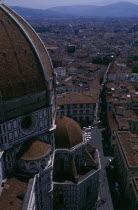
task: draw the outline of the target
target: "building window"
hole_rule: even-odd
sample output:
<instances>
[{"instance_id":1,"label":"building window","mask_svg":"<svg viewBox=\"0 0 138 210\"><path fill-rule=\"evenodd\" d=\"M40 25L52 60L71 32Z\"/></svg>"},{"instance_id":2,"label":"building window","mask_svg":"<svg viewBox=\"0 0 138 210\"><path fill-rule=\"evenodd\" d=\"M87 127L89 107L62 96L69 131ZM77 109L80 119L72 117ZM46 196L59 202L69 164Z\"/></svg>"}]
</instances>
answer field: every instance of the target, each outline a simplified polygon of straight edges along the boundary
<instances>
[{"instance_id":1,"label":"building window","mask_svg":"<svg viewBox=\"0 0 138 210\"><path fill-rule=\"evenodd\" d=\"M83 108L83 104L80 104L80 108Z\"/></svg>"},{"instance_id":2,"label":"building window","mask_svg":"<svg viewBox=\"0 0 138 210\"><path fill-rule=\"evenodd\" d=\"M7 126L3 125L3 132L6 133L6 127Z\"/></svg>"},{"instance_id":3,"label":"building window","mask_svg":"<svg viewBox=\"0 0 138 210\"><path fill-rule=\"evenodd\" d=\"M11 123L7 123L7 127L10 132L11 129Z\"/></svg>"},{"instance_id":4,"label":"building window","mask_svg":"<svg viewBox=\"0 0 138 210\"><path fill-rule=\"evenodd\" d=\"M20 128L21 126L21 132L25 134L28 134L33 132L36 127L37 123L37 119L35 115L26 115L28 116L23 117L21 121Z\"/></svg>"},{"instance_id":5,"label":"building window","mask_svg":"<svg viewBox=\"0 0 138 210\"><path fill-rule=\"evenodd\" d=\"M5 136L3 136L3 143L7 143L7 137Z\"/></svg>"},{"instance_id":6,"label":"building window","mask_svg":"<svg viewBox=\"0 0 138 210\"><path fill-rule=\"evenodd\" d=\"M44 119L44 126L47 127L47 119Z\"/></svg>"},{"instance_id":7,"label":"building window","mask_svg":"<svg viewBox=\"0 0 138 210\"><path fill-rule=\"evenodd\" d=\"M69 105L68 103L67 108L70 108L70 104Z\"/></svg>"},{"instance_id":8,"label":"building window","mask_svg":"<svg viewBox=\"0 0 138 210\"><path fill-rule=\"evenodd\" d=\"M71 116L71 112L69 111L67 111L67 116L70 117Z\"/></svg>"},{"instance_id":9,"label":"building window","mask_svg":"<svg viewBox=\"0 0 138 210\"><path fill-rule=\"evenodd\" d=\"M80 115L83 115L83 110L81 110L79 111Z\"/></svg>"},{"instance_id":10,"label":"building window","mask_svg":"<svg viewBox=\"0 0 138 210\"><path fill-rule=\"evenodd\" d=\"M86 110L86 114L89 114L89 110Z\"/></svg>"},{"instance_id":11,"label":"building window","mask_svg":"<svg viewBox=\"0 0 138 210\"><path fill-rule=\"evenodd\" d=\"M61 111L61 115L64 116L64 111Z\"/></svg>"},{"instance_id":12,"label":"building window","mask_svg":"<svg viewBox=\"0 0 138 210\"><path fill-rule=\"evenodd\" d=\"M86 116L86 121L89 121L89 116Z\"/></svg>"},{"instance_id":13,"label":"building window","mask_svg":"<svg viewBox=\"0 0 138 210\"><path fill-rule=\"evenodd\" d=\"M77 108L77 104L75 104L74 103L73 108Z\"/></svg>"},{"instance_id":14,"label":"building window","mask_svg":"<svg viewBox=\"0 0 138 210\"><path fill-rule=\"evenodd\" d=\"M32 123L32 118L29 116L27 116L22 120L21 125L23 129L27 129L31 127Z\"/></svg>"},{"instance_id":15,"label":"building window","mask_svg":"<svg viewBox=\"0 0 138 210\"><path fill-rule=\"evenodd\" d=\"M89 104L86 104L86 108L89 108Z\"/></svg>"},{"instance_id":16,"label":"building window","mask_svg":"<svg viewBox=\"0 0 138 210\"><path fill-rule=\"evenodd\" d=\"M13 128L16 129L17 127L17 123L15 119L13 122Z\"/></svg>"},{"instance_id":17,"label":"building window","mask_svg":"<svg viewBox=\"0 0 138 210\"><path fill-rule=\"evenodd\" d=\"M73 115L77 114L77 110L73 110Z\"/></svg>"},{"instance_id":18,"label":"building window","mask_svg":"<svg viewBox=\"0 0 138 210\"><path fill-rule=\"evenodd\" d=\"M48 110L44 109L44 117L48 116L47 115L47 111Z\"/></svg>"},{"instance_id":19,"label":"building window","mask_svg":"<svg viewBox=\"0 0 138 210\"><path fill-rule=\"evenodd\" d=\"M64 109L64 105L61 105L61 109Z\"/></svg>"}]
</instances>

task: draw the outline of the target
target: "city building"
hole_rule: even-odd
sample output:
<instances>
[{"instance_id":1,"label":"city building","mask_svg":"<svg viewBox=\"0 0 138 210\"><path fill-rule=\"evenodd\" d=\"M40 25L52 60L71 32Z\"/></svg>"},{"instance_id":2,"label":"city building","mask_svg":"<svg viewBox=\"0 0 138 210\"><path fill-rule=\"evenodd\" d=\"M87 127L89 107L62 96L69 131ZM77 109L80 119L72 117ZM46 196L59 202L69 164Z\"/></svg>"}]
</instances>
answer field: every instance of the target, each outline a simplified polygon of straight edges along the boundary
<instances>
[{"instance_id":1,"label":"city building","mask_svg":"<svg viewBox=\"0 0 138 210\"><path fill-rule=\"evenodd\" d=\"M115 81L117 82L113 82L107 83L105 87L106 91L106 98L107 108L107 112L109 111L113 111L113 110L116 106L120 106L124 107L124 109L128 110L132 110L133 108L133 96L135 95L136 91L134 87L127 82L121 81Z\"/></svg>"},{"instance_id":2,"label":"city building","mask_svg":"<svg viewBox=\"0 0 138 210\"><path fill-rule=\"evenodd\" d=\"M114 140L116 139L115 136L116 131L129 131L133 134L138 134L138 117L135 112L136 111L130 110L125 110L122 106L118 107L116 106L114 110L115 111L109 111L107 112L108 130L108 136L110 140L110 142L112 146L115 145L116 141Z\"/></svg>"},{"instance_id":3,"label":"city building","mask_svg":"<svg viewBox=\"0 0 138 210\"><path fill-rule=\"evenodd\" d=\"M128 205L129 210L137 210L138 208L138 177L133 177L131 180L129 190L130 194L129 192Z\"/></svg>"},{"instance_id":4,"label":"city building","mask_svg":"<svg viewBox=\"0 0 138 210\"><path fill-rule=\"evenodd\" d=\"M63 78L66 74L66 68L64 67L57 67L59 68L55 68L54 71L57 75L57 79L59 79L59 80Z\"/></svg>"},{"instance_id":5,"label":"city building","mask_svg":"<svg viewBox=\"0 0 138 210\"><path fill-rule=\"evenodd\" d=\"M57 107L58 105L57 114L59 116L67 116L74 119L76 121L81 125L90 124L88 125L92 124L95 118L94 118L95 116L96 104L98 104L98 100L97 98L90 95L86 95L77 93L68 94L70 93L66 93L64 94L58 95L57 100Z\"/></svg>"},{"instance_id":6,"label":"city building","mask_svg":"<svg viewBox=\"0 0 138 210\"><path fill-rule=\"evenodd\" d=\"M77 48L73 45L69 45L68 48L68 53L74 53L75 52L75 48Z\"/></svg>"},{"instance_id":7,"label":"city building","mask_svg":"<svg viewBox=\"0 0 138 210\"><path fill-rule=\"evenodd\" d=\"M114 153L116 163L118 171L120 183L121 183L121 188L127 198L129 198L130 188L131 179L138 176L138 152L137 148L138 140L138 136L134 134L132 134L128 131L119 131L117 132L116 133L116 141Z\"/></svg>"}]
</instances>

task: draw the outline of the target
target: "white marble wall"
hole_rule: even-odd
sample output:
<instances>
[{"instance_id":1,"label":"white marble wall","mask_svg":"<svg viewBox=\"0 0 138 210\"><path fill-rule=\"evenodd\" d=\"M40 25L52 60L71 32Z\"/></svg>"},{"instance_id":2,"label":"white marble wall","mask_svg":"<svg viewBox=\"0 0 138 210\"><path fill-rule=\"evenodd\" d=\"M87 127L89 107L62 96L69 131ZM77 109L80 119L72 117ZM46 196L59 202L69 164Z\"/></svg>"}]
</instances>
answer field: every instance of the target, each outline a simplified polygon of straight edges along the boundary
<instances>
[{"instance_id":1,"label":"white marble wall","mask_svg":"<svg viewBox=\"0 0 138 210\"><path fill-rule=\"evenodd\" d=\"M30 114L34 119L35 117L35 122L34 129L25 133L26 132L22 131L21 124L21 122L24 117L24 116L19 117L15 119L8 121L2 124L0 124L0 131L1 129L0 138L0 143L1 145L0 150L9 148L14 144L28 139L32 137L47 131L49 130L51 126L50 122L50 118L52 118L50 111L50 108L43 108L45 109L37 110L37 111Z\"/></svg>"}]
</instances>

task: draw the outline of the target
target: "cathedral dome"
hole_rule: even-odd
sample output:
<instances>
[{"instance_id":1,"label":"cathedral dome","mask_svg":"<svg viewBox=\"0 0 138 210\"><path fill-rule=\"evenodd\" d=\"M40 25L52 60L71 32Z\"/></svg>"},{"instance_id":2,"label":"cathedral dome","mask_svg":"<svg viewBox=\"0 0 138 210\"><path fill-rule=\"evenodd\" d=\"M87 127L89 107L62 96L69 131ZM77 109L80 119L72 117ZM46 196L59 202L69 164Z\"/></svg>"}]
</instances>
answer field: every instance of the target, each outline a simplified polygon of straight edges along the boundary
<instances>
[{"instance_id":1,"label":"cathedral dome","mask_svg":"<svg viewBox=\"0 0 138 210\"><path fill-rule=\"evenodd\" d=\"M35 32L28 23L13 11L9 8L3 4L0 4L0 35L1 33L0 40L0 97L3 101L15 98L45 90L45 89L49 88L49 82L52 77L52 67L50 59L47 51L40 39Z\"/></svg>"},{"instance_id":2,"label":"cathedral dome","mask_svg":"<svg viewBox=\"0 0 138 210\"><path fill-rule=\"evenodd\" d=\"M50 153L51 149L51 146L50 145L45 143L46 142L42 142L38 140L37 141L33 141L29 143L26 143L21 150L19 155L20 157L20 159L25 160L35 160L40 159L46 156Z\"/></svg>"},{"instance_id":3,"label":"cathedral dome","mask_svg":"<svg viewBox=\"0 0 138 210\"><path fill-rule=\"evenodd\" d=\"M71 148L82 142L83 142L83 136L81 128L77 122L65 116L61 116L63 117L57 117L56 122L56 127L57 125L55 132L55 147L58 148Z\"/></svg>"}]
</instances>

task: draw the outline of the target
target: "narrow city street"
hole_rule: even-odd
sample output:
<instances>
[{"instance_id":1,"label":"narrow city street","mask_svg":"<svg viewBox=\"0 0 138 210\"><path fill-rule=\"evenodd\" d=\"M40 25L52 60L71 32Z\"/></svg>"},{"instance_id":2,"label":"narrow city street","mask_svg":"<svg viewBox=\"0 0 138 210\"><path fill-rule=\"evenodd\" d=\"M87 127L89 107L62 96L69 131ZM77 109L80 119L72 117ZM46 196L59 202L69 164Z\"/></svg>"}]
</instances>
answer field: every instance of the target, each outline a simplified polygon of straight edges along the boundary
<instances>
[{"instance_id":1,"label":"narrow city street","mask_svg":"<svg viewBox=\"0 0 138 210\"><path fill-rule=\"evenodd\" d=\"M101 163L100 179L100 183L99 196L100 197L99 201L97 205L97 209L100 210L112 210L114 209L113 206L110 192L107 177L106 170L105 168L109 161L110 157L104 156L102 142L102 130L104 129L99 129L96 127L95 127L91 130L92 136L91 143L98 149Z\"/></svg>"}]
</instances>

